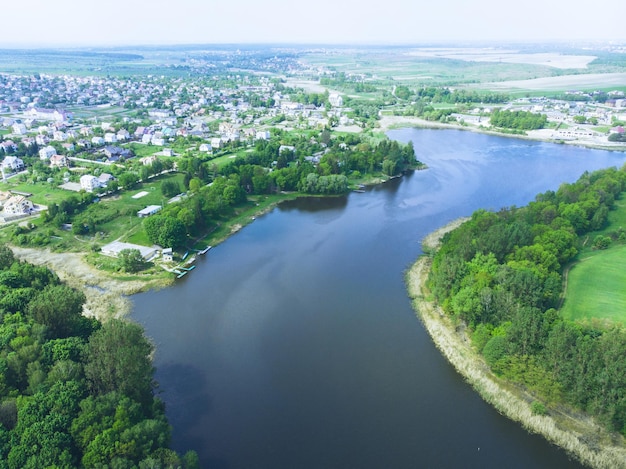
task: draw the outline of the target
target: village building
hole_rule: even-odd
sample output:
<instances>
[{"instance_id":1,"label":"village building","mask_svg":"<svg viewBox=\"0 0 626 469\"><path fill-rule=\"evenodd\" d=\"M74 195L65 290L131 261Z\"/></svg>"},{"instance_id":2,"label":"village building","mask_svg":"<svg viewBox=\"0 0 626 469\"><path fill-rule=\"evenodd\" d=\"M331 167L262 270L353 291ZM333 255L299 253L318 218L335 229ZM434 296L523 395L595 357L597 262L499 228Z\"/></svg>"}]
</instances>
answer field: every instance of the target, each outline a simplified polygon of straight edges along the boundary
<instances>
[{"instance_id":1,"label":"village building","mask_svg":"<svg viewBox=\"0 0 626 469\"><path fill-rule=\"evenodd\" d=\"M137 212L137 216L141 218L147 217L155 214L163 208L159 205L150 205L145 208Z\"/></svg>"},{"instance_id":2,"label":"village building","mask_svg":"<svg viewBox=\"0 0 626 469\"><path fill-rule=\"evenodd\" d=\"M49 158L49 162L51 167L67 167L68 165L68 161L66 156L65 155L61 155L55 154Z\"/></svg>"},{"instance_id":3,"label":"village building","mask_svg":"<svg viewBox=\"0 0 626 469\"><path fill-rule=\"evenodd\" d=\"M41 160L48 160L54 155L56 155L56 149L51 146L47 146L39 150L39 156Z\"/></svg>"},{"instance_id":4,"label":"village building","mask_svg":"<svg viewBox=\"0 0 626 469\"><path fill-rule=\"evenodd\" d=\"M91 175L83 175L80 179L80 184L81 188L87 192L92 192L96 189L100 188L102 186L98 177Z\"/></svg>"},{"instance_id":5,"label":"village building","mask_svg":"<svg viewBox=\"0 0 626 469\"><path fill-rule=\"evenodd\" d=\"M16 195L8 199L4 205L4 213L8 215L19 215L28 214L32 212L34 208L33 203L25 197L20 195Z\"/></svg>"},{"instance_id":6,"label":"village building","mask_svg":"<svg viewBox=\"0 0 626 469\"><path fill-rule=\"evenodd\" d=\"M25 168L23 160L17 157L13 156L8 156L4 158L1 164L2 170L5 172L16 172L21 170Z\"/></svg>"}]
</instances>

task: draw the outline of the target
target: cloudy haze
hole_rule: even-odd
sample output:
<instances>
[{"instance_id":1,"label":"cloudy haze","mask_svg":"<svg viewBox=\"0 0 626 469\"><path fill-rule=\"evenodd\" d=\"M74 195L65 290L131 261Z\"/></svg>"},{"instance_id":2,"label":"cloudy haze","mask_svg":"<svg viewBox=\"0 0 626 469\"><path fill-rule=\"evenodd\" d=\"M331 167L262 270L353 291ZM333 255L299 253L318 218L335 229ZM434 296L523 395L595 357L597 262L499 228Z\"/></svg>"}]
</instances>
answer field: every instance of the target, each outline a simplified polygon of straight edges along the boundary
<instances>
[{"instance_id":1,"label":"cloudy haze","mask_svg":"<svg viewBox=\"0 0 626 469\"><path fill-rule=\"evenodd\" d=\"M97 2L90 0L32 0L25 2L9 1L0 8L3 20L0 32L0 46L71 46L145 44L252 43L410 43L470 41L626 40L626 28L623 23L626 11L626 0L600 0L585 4L562 0L527 0L523 2L507 2L492 0L443 0L435 1L385 0L318 0L314 2L295 2L291 0L187 0L165 1L112 0Z\"/></svg>"}]
</instances>

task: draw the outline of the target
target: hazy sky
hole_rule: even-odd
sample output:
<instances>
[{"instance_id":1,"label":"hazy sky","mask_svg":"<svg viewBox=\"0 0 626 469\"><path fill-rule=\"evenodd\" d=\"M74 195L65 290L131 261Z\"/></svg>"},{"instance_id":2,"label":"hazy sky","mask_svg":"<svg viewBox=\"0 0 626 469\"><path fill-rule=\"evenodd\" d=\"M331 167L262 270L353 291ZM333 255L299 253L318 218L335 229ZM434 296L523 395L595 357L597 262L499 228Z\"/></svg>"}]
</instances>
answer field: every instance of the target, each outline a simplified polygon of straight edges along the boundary
<instances>
[{"instance_id":1,"label":"hazy sky","mask_svg":"<svg viewBox=\"0 0 626 469\"><path fill-rule=\"evenodd\" d=\"M74 46L124 44L254 43L416 43L450 41L511 40L524 41L559 40L626 40L626 0L600 0L584 3L567 0L525 0L510 2L499 0L320 0L305 2L290 0L109 0L104 1L84 0L11 0L1 6L0 47L19 45L25 46L66 45Z\"/></svg>"}]
</instances>

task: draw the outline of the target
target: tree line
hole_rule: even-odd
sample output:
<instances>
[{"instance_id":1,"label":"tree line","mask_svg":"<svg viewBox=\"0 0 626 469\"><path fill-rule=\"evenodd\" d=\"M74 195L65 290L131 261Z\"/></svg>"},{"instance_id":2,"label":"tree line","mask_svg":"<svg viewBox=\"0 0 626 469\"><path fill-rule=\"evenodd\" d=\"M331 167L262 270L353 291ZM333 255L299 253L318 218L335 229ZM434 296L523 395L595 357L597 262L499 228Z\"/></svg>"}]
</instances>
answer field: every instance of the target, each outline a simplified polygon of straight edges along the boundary
<instances>
[{"instance_id":1,"label":"tree line","mask_svg":"<svg viewBox=\"0 0 626 469\"><path fill-rule=\"evenodd\" d=\"M348 177L360 177L365 174L382 173L392 177L420 164L416 159L412 143L405 145L386 139L374 144L358 136L353 136L331 139L330 132L321 132L320 143L311 143L311 139L295 138L292 145L282 146L277 141L259 141L253 152L237 158L220 168L211 167L210 163L194 163L192 159L183 160L178 169L186 171L185 184L190 196L177 203L165 206L161 212L144 220L144 227L150 241L163 247L183 247L188 238L200 235L217 224L222 217L227 217L237 207L246 203L249 195L269 194L284 191L295 191L310 194L335 195L344 193L349 189ZM314 150L319 150L317 166L312 158L307 158Z\"/></svg>"},{"instance_id":2,"label":"tree line","mask_svg":"<svg viewBox=\"0 0 626 469\"><path fill-rule=\"evenodd\" d=\"M491 112L490 122L492 126L510 129L523 130L532 130L544 128L547 123L547 116L544 114L534 113L527 111L515 111L495 109Z\"/></svg>"},{"instance_id":3,"label":"tree line","mask_svg":"<svg viewBox=\"0 0 626 469\"><path fill-rule=\"evenodd\" d=\"M437 302L456 320L467 324L473 344L494 372L527 388L537 397L539 405L532 407L536 412L546 412L544 404L567 402L600 419L609 429L626 434L626 363L622 358L626 345L626 331L619 325L603 327L573 322L561 317L557 310L562 292L563 267L575 257L586 235L605 226L608 213L626 189L626 169L613 168L585 174L575 183L561 185L559 189L541 194L525 207L503 209L496 213L480 210L474 213L469 221L444 237L442 247L434 256L429 283ZM617 242L624 242L617 230L614 237Z\"/></svg>"},{"instance_id":4,"label":"tree line","mask_svg":"<svg viewBox=\"0 0 626 469\"><path fill-rule=\"evenodd\" d=\"M152 364L150 358L153 348L138 325L115 319L103 323L83 315L84 294L63 284L57 276L46 268L18 261L6 245L0 245L0 467L11 469L53 467L63 468L84 467L133 467L198 468L198 457L193 451L181 456L169 449L170 427L165 416L163 403L155 396Z\"/></svg>"}]
</instances>

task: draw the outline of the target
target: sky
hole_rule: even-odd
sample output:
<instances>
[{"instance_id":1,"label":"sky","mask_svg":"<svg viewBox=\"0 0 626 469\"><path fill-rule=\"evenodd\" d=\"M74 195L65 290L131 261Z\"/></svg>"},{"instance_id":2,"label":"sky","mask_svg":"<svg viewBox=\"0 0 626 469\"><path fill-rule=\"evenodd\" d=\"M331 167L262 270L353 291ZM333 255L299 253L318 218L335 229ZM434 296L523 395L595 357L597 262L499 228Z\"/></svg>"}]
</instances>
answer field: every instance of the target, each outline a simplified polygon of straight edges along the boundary
<instances>
[{"instance_id":1,"label":"sky","mask_svg":"<svg viewBox=\"0 0 626 469\"><path fill-rule=\"evenodd\" d=\"M318 0L300 3L296 0L56 0L29 0L22 2L12 0L1 7L0 47L131 45L272 43L315 44L418 44L438 42L517 41L526 42L561 41L626 41L626 0L596 0L590 3L582 3L569 0L525 0L514 2L499 0Z\"/></svg>"}]
</instances>

